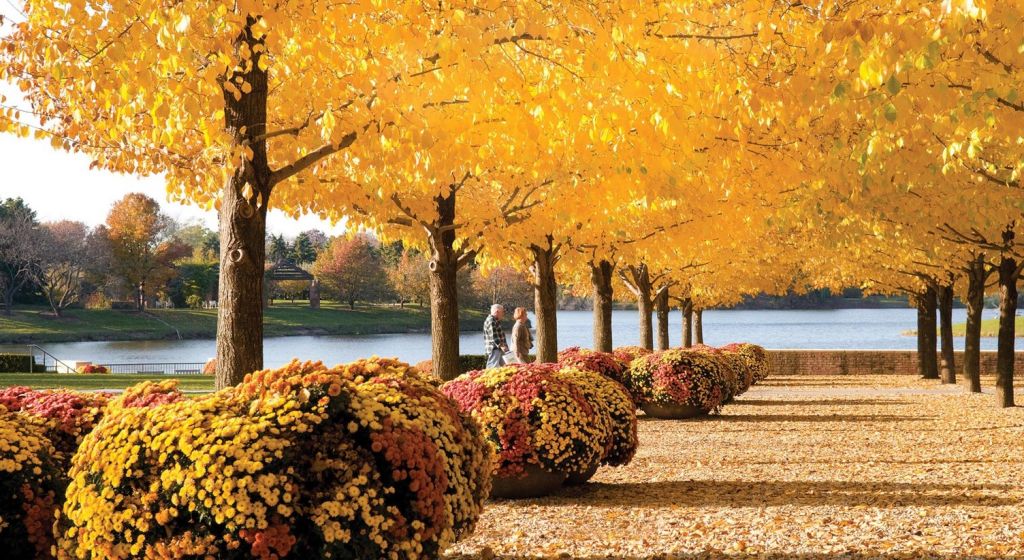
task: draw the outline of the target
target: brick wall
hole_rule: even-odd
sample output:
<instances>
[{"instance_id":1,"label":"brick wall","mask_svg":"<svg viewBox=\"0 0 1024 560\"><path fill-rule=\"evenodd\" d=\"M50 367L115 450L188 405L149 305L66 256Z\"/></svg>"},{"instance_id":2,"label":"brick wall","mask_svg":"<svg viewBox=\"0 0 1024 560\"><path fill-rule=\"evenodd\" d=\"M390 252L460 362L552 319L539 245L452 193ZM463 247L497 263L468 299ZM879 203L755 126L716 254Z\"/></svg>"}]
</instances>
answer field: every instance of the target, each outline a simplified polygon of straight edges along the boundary
<instances>
[{"instance_id":1,"label":"brick wall","mask_svg":"<svg viewBox=\"0 0 1024 560\"><path fill-rule=\"evenodd\" d=\"M916 351L888 350L768 350L768 356L771 373L775 375L847 375L870 374L900 374L915 375L917 371ZM996 352L981 352L981 371L982 375L995 373L996 359ZM1024 352L1016 352L1015 357L1015 373L1019 376L1024 375ZM961 374L962 370L963 352L956 352L957 374Z\"/></svg>"}]
</instances>

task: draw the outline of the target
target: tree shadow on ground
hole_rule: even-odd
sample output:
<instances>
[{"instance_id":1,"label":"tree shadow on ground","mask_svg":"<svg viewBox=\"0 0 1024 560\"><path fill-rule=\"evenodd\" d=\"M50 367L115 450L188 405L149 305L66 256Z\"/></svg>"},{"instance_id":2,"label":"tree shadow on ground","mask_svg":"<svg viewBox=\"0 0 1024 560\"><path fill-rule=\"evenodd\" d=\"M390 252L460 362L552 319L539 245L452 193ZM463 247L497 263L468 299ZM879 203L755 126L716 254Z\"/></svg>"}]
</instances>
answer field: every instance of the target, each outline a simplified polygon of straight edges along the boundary
<instances>
[{"instance_id":1,"label":"tree shadow on ground","mask_svg":"<svg viewBox=\"0 0 1024 560\"><path fill-rule=\"evenodd\" d=\"M931 416L923 416L919 417L894 415L856 415L844 414L822 415L811 415L795 414L791 415L779 414L723 414L680 420L657 418L645 415L638 415L638 421L647 422L688 422L692 423L707 422L801 422L844 423L865 422L874 423L899 423L927 421L936 418Z\"/></svg>"},{"instance_id":2,"label":"tree shadow on ground","mask_svg":"<svg viewBox=\"0 0 1024 560\"><path fill-rule=\"evenodd\" d=\"M896 406L910 404L902 400L872 399L846 399L839 397L832 399L795 399L791 400L773 399L745 399L741 397L730 404L734 406L738 405L753 406L832 406L836 405L845 406Z\"/></svg>"},{"instance_id":3,"label":"tree shadow on ground","mask_svg":"<svg viewBox=\"0 0 1024 560\"><path fill-rule=\"evenodd\" d=\"M766 380L758 383L757 387L783 388L792 387L861 387L867 389L871 389L876 387L887 388L898 388L890 385L869 383L862 380L806 380L784 379Z\"/></svg>"},{"instance_id":4,"label":"tree shadow on ground","mask_svg":"<svg viewBox=\"0 0 1024 560\"><path fill-rule=\"evenodd\" d=\"M643 556L632 555L624 556L619 554L574 556L566 553L559 555L514 555L496 554L488 550L484 552L444 556L445 560L546 560L554 558L561 560L998 560L1024 560L1024 553L1011 555L1000 554L996 555L960 554L936 553L922 550L896 553L874 552L869 551L838 553L757 553L753 554L717 552L713 551L693 553L654 553Z\"/></svg>"},{"instance_id":5,"label":"tree shadow on ground","mask_svg":"<svg viewBox=\"0 0 1024 560\"><path fill-rule=\"evenodd\" d=\"M557 495L542 499L545 504L561 502L575 506L604 507L751 507L796 506L809 507L828 506L851 507L864 506L884 508L952 506L983 506L987 507L1024 505L1021 500L1002 495L1015 486L998 484L964 485L952 484L842 481L805 481L696 480L635 483L607 483L593 482L579 487L562 489Z\"/></svg>"}]
</instances>

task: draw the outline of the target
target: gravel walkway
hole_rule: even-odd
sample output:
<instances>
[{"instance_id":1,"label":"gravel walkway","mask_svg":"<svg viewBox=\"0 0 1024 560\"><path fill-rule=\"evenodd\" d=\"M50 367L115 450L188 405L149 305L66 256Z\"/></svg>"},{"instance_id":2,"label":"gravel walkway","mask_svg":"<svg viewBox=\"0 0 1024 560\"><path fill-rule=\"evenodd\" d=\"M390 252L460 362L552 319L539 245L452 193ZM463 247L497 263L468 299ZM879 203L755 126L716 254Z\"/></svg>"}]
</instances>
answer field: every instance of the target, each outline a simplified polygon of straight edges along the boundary
<instances>
[{"instance_id":1,"label":"gravel walkway","mask_svg":"<svg viewBox=\"0 0 1024 560\"><path fill-rule=\"evenodd\" d=\"M996 410L992 395L969 395L959 388L903 376L773 378L725 408L721 416L695 421L640 420L641 448L635 461L625 468L600 470L591 484L539 500L490 502L475 535L449 551L449 560L562 558L567 559L732 559L815 560L1024 558L1024 408Z\"/></svg>"}]
</instances>

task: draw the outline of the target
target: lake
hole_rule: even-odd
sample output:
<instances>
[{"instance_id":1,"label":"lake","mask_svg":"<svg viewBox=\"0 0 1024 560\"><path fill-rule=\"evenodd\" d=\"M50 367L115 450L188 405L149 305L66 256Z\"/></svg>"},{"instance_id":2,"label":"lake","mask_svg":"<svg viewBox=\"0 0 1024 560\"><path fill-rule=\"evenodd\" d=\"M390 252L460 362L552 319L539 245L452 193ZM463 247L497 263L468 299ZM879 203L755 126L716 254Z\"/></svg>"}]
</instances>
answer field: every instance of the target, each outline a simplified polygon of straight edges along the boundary
<instances>
[{"instance_id":1,"label":"lake","mask_svg":"<svg viewBox=\"0 0 1024 560\"><path fill-rule=\"evenodd\" d=\"M916 349L916 338L901 334L916 328L916 310L904 309L784 310L713 310L704 312L705 343L719 346L731 342L752 342L773 349ZM342 363L373 355L395 357L413 363L430 358L431 347L429 334L396 334L386 335L273 337L265 340L265 362L268 367L277 367L294 358L324 361L328 364ZM176 362L203 362L215 355L215 345L213 340L51 343L43 345L45 349L65 361L76 360L111 363ZM591 312L587 311L561 311L558 315L559 346L563 348L576 345L589 347L592 340ZM614 341L616 346L637 344L640 336L636 311L618 310L613 313ZM465 354L482 354L482 333L472 332L461 335L461 351ZM681 316L677 311L670 315L670 343L676 345L680 344ZM994 351L997 342L994 338L983 338L982 349ZM965 309L954 309L954 322L964 322L966 315ZM985 310L984 318L997 317L997 309ZM962 350L963 338L957 338L956 347ZM24 350L24 346L6 346L11 350Z\"/></svg>"}]
</instances>

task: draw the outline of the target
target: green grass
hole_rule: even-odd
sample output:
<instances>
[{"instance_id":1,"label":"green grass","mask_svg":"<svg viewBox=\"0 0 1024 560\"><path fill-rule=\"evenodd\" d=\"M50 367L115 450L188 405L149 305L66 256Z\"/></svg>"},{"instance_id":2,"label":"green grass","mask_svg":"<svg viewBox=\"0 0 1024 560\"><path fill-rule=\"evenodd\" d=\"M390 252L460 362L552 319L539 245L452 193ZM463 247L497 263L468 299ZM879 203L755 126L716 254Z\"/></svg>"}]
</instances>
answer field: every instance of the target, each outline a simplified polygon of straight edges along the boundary
<instances>
[{"instance_id":1,"label":"green grass","mask_svg":"<svg viewBox=\"0 0 1024 560\"><path fill-rule=\"evenodd\" d=\"M214 338L216 330L217 309L156 309L141 313L129 311L73 309L65 311L65 317L56 318L43 307L15 306L12 317L0 314L0 343L35 343L95 340L145 340L177 338L176 330L183 338ZM429 307L358 306L350 311L346 305L326 301L318 311L310 309L307 302L277 302L266 310L264 322L266 336L380 334L429 331ZM462 310L461 315L464 329L478 329L486 315L485 310Z\"/></svg>"},{"instance_id":2,"label":"green grass","mask_svg":"<svg viewBox=\"0 0 1024 560\"><path fill-rule=\"evenodd\" d=\"M987 319L982 321L981 335L984 337L997 337L998 333L999 321L997 317L992 319ZM1016 336L1020 337L1024 336L1024 317L1018 316L1015 319L1015 330ZM954 324L953 330L955 336L965 336L966 323Z\"/></svg>"},{"instance_id":3,"label":"green grass","mask_svg":"<svg viewBox=\"0 0 1024 560\"><path fill-rule=\"evenodd\" d=\"M122 389L147 380L158 381L169 379L179 379L179 388L184 391L212 391L214 386L213 376L201 375L179 376L108 374L64 374L42 373L0 373L0 387L17 386L26 386L36 389L63 388L75 390L107 390Z\"/></svg>"}]
</instances>

